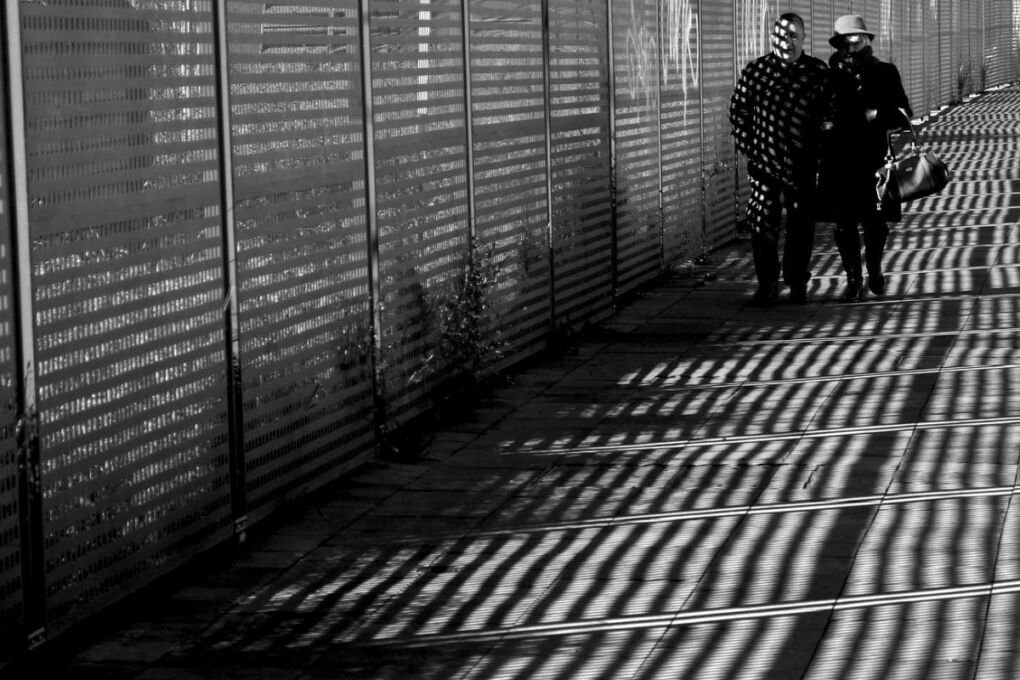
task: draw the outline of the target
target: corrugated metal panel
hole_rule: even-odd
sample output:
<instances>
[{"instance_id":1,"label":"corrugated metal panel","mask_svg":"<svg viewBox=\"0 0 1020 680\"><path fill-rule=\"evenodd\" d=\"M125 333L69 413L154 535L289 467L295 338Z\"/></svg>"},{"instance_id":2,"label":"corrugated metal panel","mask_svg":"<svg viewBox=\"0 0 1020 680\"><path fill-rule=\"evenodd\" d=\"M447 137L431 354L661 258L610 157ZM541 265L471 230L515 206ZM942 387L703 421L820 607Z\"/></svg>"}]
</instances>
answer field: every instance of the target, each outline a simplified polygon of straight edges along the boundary
<instances>
[{"instance_id":1,"label":"corrugated metal panel","mask_svg":"<svg viewBox=\"0 0 1020 680\"><path fill-rule=\"evenodd\" d=\"M750 61L767 52L771 28L778 14L775 2L765 8L738 0L736 7L732 0L703 4L701 26L702 30L703 92L704 160L703 173L705 185L705 247L711 248L731 239L736 234L737 212L736 157L728 115L729 103L739 71Z\"/></svg>"},{"instance_id":2,"label":"corrugated metal panel","mask_svg":"<svg viewBox=\"0 0 1020 680\"><path fill-rule=\"evenodd\" d=\"M212 21L210 13L165 3L162 11L138 11L129 1L23 3L29 198L33 248L49 620L54 630L179 563L230 532L227 456L223 274Z\"/></svg>"},{"instance_id":3,"label":"corrugated metal panel","mask_svg":"<svg viewBox=\"0 0 1020 680\"><path fill-rule=\"evenodd\" d=\"M922 34L922 42L924 53L925 72L923 108L918 113L924 113L935 109L940 101L943 75L943 67L939 60L941 56L940 19L938 0L930 4L926 2L923 7L924 21L924 30Z\"/></svg>"},{"instance_id":4,"label":"corrugated metal panel","mask_svg":"<svg viewBox=\"0 0 1020 680\"><path fill-rule=\"evenodd\" d=\"M966 94L972 94L982 89L982 62L980 42L981 36L979 6L982 0L965 0L962 10L962 20L965 48L962 56L963 60L964 76L966 80Z\"/></svg>"},{"instance_id":5,"label":"corrugated metal panel","mask_svg":"<svg viewBox=\"0 0 1020 680\"><path fill-rule=\"evenodd\" d=\"M704 78L707 87L710 83L721 92L731 93L740 72L749 62L770 51L771 47L770 37L773 26L781 11L780 4L777 0L726 0L722 2L703 2L701 23L703 36Z\"/></svg>"},{"instance_id":6,"label":"corrugated metal panel","mask_svg":"<svg viewBox=\"0 0 1020 680\"><path fill-rule=\"evenodd\" d=\"M11 175L6 162L9 157L8 141L5 132L0 133L0 199L0 460L4 461L0 469L0 663L6 662L23 639L23 594L19 491L19 471L16 433L19 399L15 364L17 360L13 334L16 325L13 313L15 308L11 254ZM5 89L0 87L0 131L8 130L6 115L9 104Z\"/></svg>"},{"instance_id":7,"label":"corrugated metal panel","mask_svg":"<svg viewBox=\"0 0 1020 680\"><path fill-rule=\"evenodd\" d=\"M704 210L702 176L701 98L700 59L701 54L699 20L696 3L680 3L664 1L661 6L662 68L661 72L663 221L664 254L667 267L696 257L704 251L703 234Z\"/></svg>"},{"instance_id":8,"label":"corrugated metal panel","mask_svg":"<svg viewBox=\"0 0 1020 680\"><path fill-rule=\"evenodd\" d=\"M658 9L656 0L634 0L630 2L614 2L613 9L616 127L616 167L617 293L625 293L659 274L661 266L662 242L659 206L660 185L659 122L659 44Z\"/></svg>"},{"instance_id":9,"label":"corrugated metal panel","mask_svg":"<svg viewBox=\"0 0 1020 680\"><path fill-rule=\"evenodd\" d=\"M874 55L883 60L889 61L889 45L886 39L883 11L885 8L877 2L868 2L865 6L856 10L855 12L863 15L867 28L874 33L876 37L872 44Z\"/></svg>"},{"instance_id":10,"label":"corrugated metal panel","mask_svg":"<svg viewBox=\"0 0 1020 680\"><path fill-rule=\"evenodd\" d=\"M1010 2L992 2L987 10L986 24L989 43L986 48L990 65L989 87L1012 82L1020 77L1020 26Z\"/></svg>"},{"instance_id":11,"label":"corrugated metal panel","mask_svg":"<svg viewBox=\"0 0 1020 680\"><path fill-rule=\"evenodd\" d=\"M434 341L429 327L428 304L453 285L469 251L467 188L467 161L462 50L462 20L459 0L372 0L371 11L372 68L376 135L376 160L382 305L383 383L390 418L410 417L424 410L429 371L442 359L433 355Z\"/></svg>"},{"instance_id":12,"label":"corrugated metal panel","mask_svg":"<svg viewBox=\"0 0 1020 680\"><path fill-rule=\"evenodd\" d=\"M974 0L977 7L977 25L976 30L979 36L979 49L977 55L980 75L978 81L980 91L990 86L988 70L988 64L989 60L988 55L989 47L986 26L988 7L988 0Z\"/></svg>"},{"instance_id":13,"label":"corrugated metal panel","mask_svg":"<svg viewBox=\"0 0 1020 680\"><path fill-rule=\"evenodd\" d=\"M892 15L894 42L894 52L895 62L900 71L904 86L906 91L908 85L907 72L910 62L910 45L909 41L910 29L910 15L909 2L899 2L892 6Z\"/></svg>"},{"instance_id":14,"label":"corrugated metal panel","mask_svg":"<svg viewBox=\"0 0 1020 680\"><path fill-rule=\"evenodd\" d=\"M828 41L832 34L836 17L840 15L832 2L813 2L812 6L811 27L809 31L812 37L811 44L811 54L827 62L829 57L833 50Z\"/></svg>"},{"instance_id":15,"label":"corrugated metal panel","mask_svg":"<svg viewBox=\"0 0 1020 680\"><path fill-rule=\"evenodd\" d=\"M965 93L963 52L966 48L966 34L963 29L962 22L963 14L961 4L966 0L956 0L955 2L945 3L943 10L951 26L948 48L949 52L948 63L950 91L947 101L955 103L960 102ZM944 47L944 59L946 58Z\"/></svg>"},{"instance_id":16,"label":"corrugated metal panel","mask_svg":"<svg viewBox=\"0 0 1020 680\"><path fill-rule=\"evenodd\" d=\"M960 0L938 0L934 7L937 37L937 50L935 58L938 65L938 87L935 93L936 100L933 104L933 108L940 106L951 101L955 95L956 73L956 64L953 59L954 51L953 43L956 38L953 20L953 11L952 4Z\"/></svg>"},{"instance_id":17,"label":"corrugated metal panel","mask_svg":"<svg viewBox=\"0 0 1020 680\"><path fill-rule=\"evenodd\" d=\"M987 67L987 87L993 87L1010 81L1010 75L1009 59L1010 55L1009 8L1008 4L991 0L985 5L985 55Z\"/></svg>"},{"instance_id":18,"label":"corrugated metal panel","mask_svg":"<svg viewBox=\"0 0 1020 680\"><path fill-rule=\"evenodd\" d=\"M372 394L362 108L361 101L359 27L356 0L304 2L299 6L274 5L248 0L229 4L230 88L240 311L246 475L251 515L280 496L328 483L372 451Z\"/></svg>"},{"instance_id":19,"label":"corrugated metal panel","mask_svg":"<svg viewBox=\"0 0 1020 680\"><path fill-rule=\"evenodd\" d=\"M925 40L924 0L909 0L906 4L906 14L903 34L906 54L903 63L900 67L901 75L908 98L915 113L920 114L927 111L926 96Z\"/></svg>"},{"instance_id":20,"label":"corrugated metal panel","mask_svg":"<svg viewBox=\"0 0 1020 680\"><path fill-rule=\"evenodd\" d=\"M907 58L906 27L906 6L902 3L883 3L880 10L880 17L881 23L878 29L878 39L881 49L877 54L882 59L893 63L898 69L906 90L906 71L908 64Z\"/></svg>"},{"instance_id":21,"label":"corrugated metal panel","mask_svg":"<svg viewBox=\"0 0 1020 680\"><path fill-rule=\"evenodd\" d=\"M470 3L475 186L476 234L481 244L493 244L501 273L500 285L494 292L493 308L502 325L507 354L532 353L539 349L549 328L550 313L546 136L543 60L542 3L538 0L490 0Z\"/></svg>"},{"instance_id":22,"label":"corrugated metal panel","mask_svg":"<svg viewBox=\"0 0 1020 680\"><path fill-rule=\"evenodd\" d=\"M556 323L571 327L609 312L612 307L612 252L610 202L610 176L607 8L604 0L562 0L549 8L552 127L553 237Z\"/></svg>"},{"instance_id":23,"label":"corrugated metal panel","mask_svg":"<svg viewBox=\"0 0 1020 680\"><path fill-rule=\"evenodd\" d=\"M833 15L830 1L822 2L810 0L791 0L789 10L798 14L804 19L807 36L804 48L807 53L826 62L832 50L827 41L832 32L833 24Z\"/></svg>"},{"instance_id":24,"label":"corrugated metal panel","mask_svg":"<svg viewBox=\"0 0 1020 680\"><path fill-rule=\"evenodd\" d=\"M1020 77L1020 9L1014 1L1013 6L1004 12L1007 16L1006 20L1007 26L1006 34L1007 34L1006 42L1008 46L1005 57L1008 63L1007 76L1004 83L1015 83Z\"/></svg>"},{"instance_id":25,"label":"corrugated metal panel","mask_svg":"<svg viewBox=\"0 0 1020 680\"><path fill-rule=\"evenodd\" d=\"M875 55L882 60L894 63L899 66L898 60L895 53L896 45L892 37L897 27L892 23L892 6L888 3L876 3L871 10L871 15L866 20L868 28L875 33L876 37L872 44Z\"/></svg>"},{"instance_id":26,"label":"corrugated metal panel","mask_svg":"<svg viewBox=\"0 0 1020 680\"><path fill-rule=\"evenodd\" d=\"M979 90L983 90L989 86L988 71L988 37L986 29L986 17L988 9L988 4L986 0L974 0L977 7L977 24L976 28L979 38L979 47L976 56L979 67L980 77L978 81L980 87Z\"/></svg>"}]
</instances>

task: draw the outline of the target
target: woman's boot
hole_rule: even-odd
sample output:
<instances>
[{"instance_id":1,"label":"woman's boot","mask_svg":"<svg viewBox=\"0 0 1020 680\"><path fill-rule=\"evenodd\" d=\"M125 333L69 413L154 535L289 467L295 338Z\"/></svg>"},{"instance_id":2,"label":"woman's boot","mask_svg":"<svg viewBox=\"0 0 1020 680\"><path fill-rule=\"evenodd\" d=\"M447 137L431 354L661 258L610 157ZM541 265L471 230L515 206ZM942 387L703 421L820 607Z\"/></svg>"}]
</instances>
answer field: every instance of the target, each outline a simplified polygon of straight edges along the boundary
<instances>
[{"instance_id":1,"label":"woman's boot","mask_svg":"<svg viewBox=\"0 0 1020 680\"><path fill-rule=\"evenodd\" d=\"M863 299L864 291L864 282L862 274L861 247L860 236L855 222L849 222L839 221L834 232L834 239L838 249L843 267L847 274L847 285L840 298L844 302L855 302Z\"/></svg>"},{"instance_id":2,"label":"woman's boot","mask_svg":"<svg viewBox=\"0 0 1020 680\"><path fill-rule=\"evenodd\" d=\"M864 296L864 282L863 277L860 271L848 273L846 286L841 297L841 302L857 302L863 300Z\"/></svg>"},{"instance_id":3,"label":"woman's boot","mask_svg":"<svg viewBox=\"0 0 1020 680\"><path fill-rule=\"evenodd\" d=\"M875 275L869 274L867 284L871 292L877 296L884 296L886 292L886 280L884 275L882 274Z\"/></svg>"},{"instance_id":4,"label":"woman's boot","mask_svg":"<svg viewBox=\"0 0 1020 680\"><path fill-rule=\"evenodd\" d=\"M888 225L879 219L873 219L864 224L865 263L868 274L867 281L868 289L877 296L883 296L886 292L886 279L883 273L882 262L884 251L888 237L889 231Z\"/></svg>"}]
</instances>

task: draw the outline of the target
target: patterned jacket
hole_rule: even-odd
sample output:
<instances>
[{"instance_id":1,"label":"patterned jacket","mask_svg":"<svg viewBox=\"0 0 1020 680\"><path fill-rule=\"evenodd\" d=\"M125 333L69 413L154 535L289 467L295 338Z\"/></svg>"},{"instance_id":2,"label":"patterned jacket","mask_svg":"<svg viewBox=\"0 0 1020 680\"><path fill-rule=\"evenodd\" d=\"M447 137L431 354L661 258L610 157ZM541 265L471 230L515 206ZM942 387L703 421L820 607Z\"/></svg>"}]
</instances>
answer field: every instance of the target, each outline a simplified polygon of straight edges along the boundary
<instances>
[{"instance_id":1,"label":"patterned jacket","mask_svg":"<svg viewBox=\"0 0 1020 680\"><path fill-rule=\"evenodd\" d=\"M750 171L759 177L766 177L792 187L810 191L815 185L824 122L830 119L832 101L829 93L827 67L824 62L804 53L791 65L775 54L770 53L752 61L743 70L730 101L729 116L737 149L748 158Z\"/></svg>"}]
</instances>

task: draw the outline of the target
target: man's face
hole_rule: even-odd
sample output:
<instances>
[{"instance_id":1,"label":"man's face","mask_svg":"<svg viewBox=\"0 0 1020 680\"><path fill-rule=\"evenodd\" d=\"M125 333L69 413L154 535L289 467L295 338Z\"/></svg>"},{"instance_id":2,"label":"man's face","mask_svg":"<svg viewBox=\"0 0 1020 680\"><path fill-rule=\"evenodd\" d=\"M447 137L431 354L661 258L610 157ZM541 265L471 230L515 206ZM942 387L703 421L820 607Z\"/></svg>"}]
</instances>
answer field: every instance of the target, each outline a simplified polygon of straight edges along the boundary
<instances>
[{"instance_id":1,"label":"man's face","mask_svg":"<svg viewBox=\"0 0 1020 680\"><path fill-rule=\"evenodd\" d=\"M791 63L797 61L803 52L804 30L796 23L781 19L775 23L771 38L774 52L787 62Z\"/></svg>"}]
</instances>

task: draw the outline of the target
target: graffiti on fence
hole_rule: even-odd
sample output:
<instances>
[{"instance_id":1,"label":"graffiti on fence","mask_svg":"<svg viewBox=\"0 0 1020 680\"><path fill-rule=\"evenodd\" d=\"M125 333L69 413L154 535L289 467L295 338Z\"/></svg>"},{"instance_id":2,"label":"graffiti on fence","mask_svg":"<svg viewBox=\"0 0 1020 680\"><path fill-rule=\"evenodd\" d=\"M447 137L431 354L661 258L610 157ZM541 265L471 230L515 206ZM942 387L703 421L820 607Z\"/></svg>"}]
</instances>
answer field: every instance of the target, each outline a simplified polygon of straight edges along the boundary
<instances>
[{"instance_id":1,"label":"graffiti on fence","mask_svg":"<svg viewBox=\"0 0 1020 680\"><path fill-rule=\"evenodd\" d=\"M658 69L656 61L657 43L654 31L647 27L643 17L636 12L634 0L630 2L631 17L626 37L626 62L627 68L624 88L628 90L633 100L642 104L642 110L638 116L643 118L643 111L653 111L658 105Z\"/></svg>"},{"instance_id":2,"label":"graffiti on fence","mask_svg":"<svg viewBox=\"0 0 1020 680\"><path fill-rule=\"evenodd\" d=\"M698 16L695 11L694 0L662 0L663 25L661 31L661 38L664 44L662 74L664 87L676 79L682 92L685 112L689 89L698 86L698 65L695 57L698 37ZM631 13L626 38L626 68L624 88L635 102L639 102L644 112L654 110L658 103L658 83L659 71L657 60L659 42L655 31L649 28L644 18L636 9L634 0L630 2Z\"/></svg>"},{"instance_id":3,"label":"graffiti on fence","mask_svg":"<svg viewBox=\"0 0 1020 680\"><path fill-rule=\"evenodd\" d=\"M666 45L665 62L663 70L664 84L669 84L671 76L677 76L683 96L684 112L685 121L688 96L688 87L697 87L699 82L698 67L695 57L698 38L699 18L695 11L692 0L664 0L663 13L663 38Z\"/></svg>"},{"instance_id":4,"label":"graffiti on fence","mask_svg":"<svg viewBox=\"0 0 1020 680\"><path fill-rule=\"evenodd\" d=\"M770 50L770 36L772 25L779 13L774 6L776 0L738 0L736 10L737 25L736 29L736 66L738 70L757 57Z\"/></svg>"}]
</instances>

